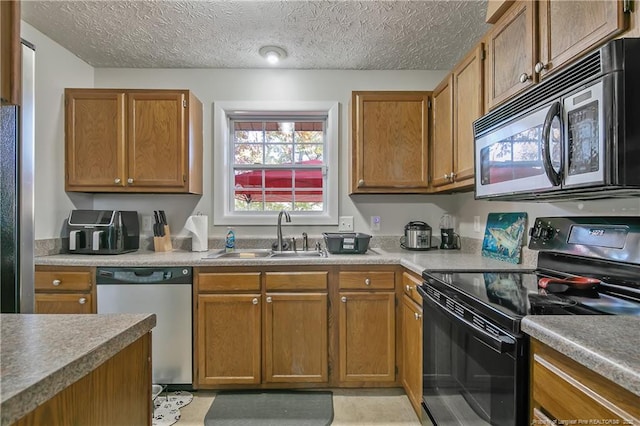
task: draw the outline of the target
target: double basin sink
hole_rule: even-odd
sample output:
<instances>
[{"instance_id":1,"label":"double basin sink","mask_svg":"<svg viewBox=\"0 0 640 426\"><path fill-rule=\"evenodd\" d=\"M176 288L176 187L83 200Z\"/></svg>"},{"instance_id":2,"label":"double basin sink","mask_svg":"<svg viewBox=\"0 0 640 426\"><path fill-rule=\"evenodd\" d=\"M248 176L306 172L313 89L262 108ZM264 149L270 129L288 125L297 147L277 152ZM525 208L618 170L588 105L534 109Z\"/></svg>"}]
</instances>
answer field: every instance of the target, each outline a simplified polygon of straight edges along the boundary
<instances>
[{"instance_id":1,"label":"double basin sink","mask_svg":"<svg viewBox=\"0 0 640 426\"><path fill-rule=\"evenodd\" d=\"M242 259L265 258L296 258L319 257L328 257L325 251L312 250L308 251L276 251L269 249L237 249L230 252L223 250L209 254L204 258L211 259Z\"/></svg>"}]
</instances>

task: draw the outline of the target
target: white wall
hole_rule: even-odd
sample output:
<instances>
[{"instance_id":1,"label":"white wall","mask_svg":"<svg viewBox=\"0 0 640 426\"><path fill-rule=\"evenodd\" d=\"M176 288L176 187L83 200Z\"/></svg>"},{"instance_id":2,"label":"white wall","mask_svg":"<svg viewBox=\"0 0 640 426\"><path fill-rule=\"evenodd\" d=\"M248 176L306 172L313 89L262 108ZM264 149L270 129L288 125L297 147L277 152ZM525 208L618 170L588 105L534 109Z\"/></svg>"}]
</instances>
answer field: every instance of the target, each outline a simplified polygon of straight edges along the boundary
<instances>
[{"instance_id":1,"label":"white wall","mask_svg":"<svg viewBox=\"0 0 640 426\"><path fill-rule=\"evenodd\" d=\"M71 209L78 208L92 208L92 196L84 194L67 194L64 190L64 87L92 87L94 83L94 69L58 44L22 20L21 25L21 37L35 45L35 149L35 239L57 238L61 236L63 224Z\"/></svg>"}]
</instances>

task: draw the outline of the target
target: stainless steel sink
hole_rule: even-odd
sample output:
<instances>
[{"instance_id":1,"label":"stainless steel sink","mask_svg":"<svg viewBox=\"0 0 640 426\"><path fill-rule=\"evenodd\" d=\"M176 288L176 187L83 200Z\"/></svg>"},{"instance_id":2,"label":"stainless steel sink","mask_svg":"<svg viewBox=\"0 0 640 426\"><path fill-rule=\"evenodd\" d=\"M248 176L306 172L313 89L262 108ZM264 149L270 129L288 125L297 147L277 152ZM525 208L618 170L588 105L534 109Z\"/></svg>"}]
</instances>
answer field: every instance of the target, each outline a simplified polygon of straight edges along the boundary
<instances>
[{"instance_id":1,"label":"stainless steel sink","mask_svg":"<svg viewBox=\"0 0 640 426\"><path fill-rule=\"evenodd\" d=\"M314 251L273 251L271 257L278 258L291 258L312 257L328 257L324 251L312 250Z\"/></svg>"},{"instance_id":2,"label":"stainless steel sink","mask_svg":"<svg viewBox=\"0 0 640 426\"><path fill-rule=\"evenodd\" d=\"M295 258L318 257L327 257L326 252L314 250L315 251L274 251L270 249L237 249L229 253L223 250L208 254L203 258L208 259L241 259L264 258Z\"/></svg>"},{"instance_id":3,"label":"stainless steel sink","mask_svg":"<svg viewBox=\"0 0 640 426\"><path fill-rule=\"evenodd\" d=\"M211 259L226 258L246 259L257 258L261 258L270 257L273 253L271 249L237 249L231 252L226 252L223 248L223 250L216 252L208 254L205 258Z\"/></svg>"}]
</instances>

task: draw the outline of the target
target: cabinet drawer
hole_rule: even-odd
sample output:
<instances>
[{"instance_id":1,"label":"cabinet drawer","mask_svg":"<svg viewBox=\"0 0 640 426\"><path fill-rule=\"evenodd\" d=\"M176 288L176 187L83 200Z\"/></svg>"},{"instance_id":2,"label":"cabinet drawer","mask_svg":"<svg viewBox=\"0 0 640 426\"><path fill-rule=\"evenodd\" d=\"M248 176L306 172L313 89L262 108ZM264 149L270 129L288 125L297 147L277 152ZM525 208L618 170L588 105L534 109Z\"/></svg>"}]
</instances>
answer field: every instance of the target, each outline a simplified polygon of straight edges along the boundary
<instances>
[{"instance_id":1,"label":"cabinet drawer","mask_svg":"<svg viewBox=\"0 0 640 426\"><path fill-rule=\"evenodd\" d=\"M93 301L91 293L37 293L35 296L35 313L40 314L88 314L93 313Z\"/></svg>"},{"instance_id":2,"label":"cabinet drawer","mask_svg":"<svg viewBox=\"0 0 640 426\"><path fill-rule=\"evenodd\" d=\"M563 420L568 419L586 422L590 419L606 419L616 424L640 424L640 409L638 405L638 397L625 389L558 352L532 339L532 388L533 410L537 410L554 419Z\"/></svg>"},{"instance_id":3,"label":"cabinet drawer","mask_svg":"<svg viewBox=\"0 0 640 426\"><path fill-rule=\"evenodd\" d=\"M267 291L280 290L326 290L328 286L327 284L328 278L328 272L324 271L320 271L316 272L269 272L265 273L265 282Z\"/></svg>"},{"instance_id":4,"label":"cabinet drawer","mask_svg":"<svg viewBox=\"0 0 640 426\"><path fill-rule=\"evenodd\" d=\"M39 290L76 291L89 290L93 281L93 273L89 270L80 270L76 271L66 270L36 270L35 275L35 289Z\"/></svg>"},{"instance_id":5,"label":"cabinet drawer","mask_svg":"<svg viewBox=\"0 0 640 426\"><path fill-rule=\"evenodd\" d=\"M402 281L402 285L404 293L421 306L423 302L422 297L417 290L417 286L422 285L422 279L415 276L407 272L403 272Z\"/></svg>"},{"instance_id":6,"label":"cabinet drawer","mask_svg":"<svg viewBox=\"0 0 640 426\"><path fill-rule=\"evenodd\" d=\"M232 291L260 291L261 286L260 281L261 272L246 272L244 273L202 273L198 274L198 288L200 292L210 292L217 291L221 292Z\"/></svg>"},{"instance_id":7,"label":"cabinet drawer","mask_svg":"<svg viewBox=\"0 0 640 426\"><path fill-rule=\"evenodd\" d=\"M355 272L339 272L339 289L394 289L395 285L395 273L392 271L374 271L372 272L362 271Z\"/></svg>"}]
</instances>

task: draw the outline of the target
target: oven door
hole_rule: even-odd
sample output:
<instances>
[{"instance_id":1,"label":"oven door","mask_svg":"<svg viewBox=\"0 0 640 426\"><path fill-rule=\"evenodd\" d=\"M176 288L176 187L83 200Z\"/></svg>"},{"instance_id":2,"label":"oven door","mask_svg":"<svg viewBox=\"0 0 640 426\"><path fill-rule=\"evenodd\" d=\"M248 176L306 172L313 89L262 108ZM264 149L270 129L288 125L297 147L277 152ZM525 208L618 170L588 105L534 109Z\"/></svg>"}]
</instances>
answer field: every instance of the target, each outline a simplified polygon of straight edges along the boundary
<instances>
[{"instance_id":1,"label":"oven door","mask_svg":"<svg viewBox=\"0 0 640 426\"><path fill-rule=\"evenodd\" d=\"M418 288L424 299L423 348L423 405L435 425L480 425L484 424L512 426L526 423L528 402L527 341L525 337L517 337L502 333L496 336L451 312L430 297L423 289Z\"/></svg>"},{"instance_id":2,"label":"oven door","mask_svg":"<svg viewBox=\"0 0 640 426\"><path fill-rule=\"evenodd\" d=\"M552 102L527 113L475 138L475 190L476 198L483 198L524 193L532 193L560 189L560 179L562 156L561 148L562 130L558 112L559 102Z\"/></svg>"}]
</instances>

